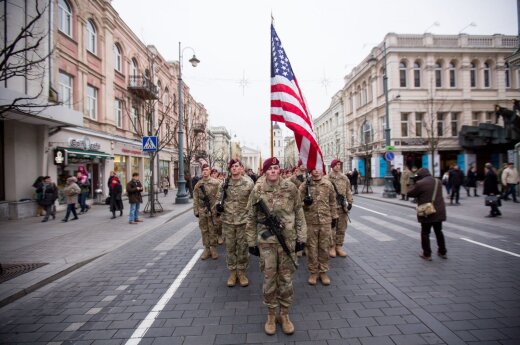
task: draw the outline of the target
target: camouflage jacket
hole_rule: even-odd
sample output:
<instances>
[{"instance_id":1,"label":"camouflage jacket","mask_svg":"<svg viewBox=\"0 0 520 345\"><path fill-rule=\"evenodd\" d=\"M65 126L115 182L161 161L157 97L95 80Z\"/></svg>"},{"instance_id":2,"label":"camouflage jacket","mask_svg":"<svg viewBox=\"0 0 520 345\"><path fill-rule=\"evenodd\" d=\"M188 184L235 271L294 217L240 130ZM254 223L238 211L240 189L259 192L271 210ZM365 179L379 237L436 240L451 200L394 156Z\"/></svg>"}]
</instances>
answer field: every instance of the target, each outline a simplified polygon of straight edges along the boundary
<instances>
[{"instance_id":1,"label":"camouflage jacket","mask_svg":"<svg viewBox=\"0 0 520 345\"><path fill-rule=\"evenodd\" d=\"M298 190L292 182L280 179L277 184L271 185L264 181L255 185L250 195L247 208L248 210L248 220L246 228L246 239L249 247L255 246L257 243L277 243L276 237L272 236L266 239L261 238L261 234L268 228L259 222L263 221L265 217L256 205L259 199L263 199L271 213L279 217L284 225L282 233L287 243L293 243L297 240L303 243L307 241L307 229L304 215Z\"/></svg>"},{"instance_id":2,"label":"camouflage jacket","mask_svg":"<svg viewBox=\"0 0 520 345\"><path fill-rule=\"evenodd\" d=\"M347 177L343 174L339 172L338 173L332 172L328 175L328 177L329 181L335 185L339 194L345 197L346 201L350 204L354 203L353 202L353 198L351 190L351 186L349 181ZM338 209L342 207L336 203Z\"/></svg>"},{"instance_id":3,"label":"camouflage jacket","mask_svg":"<svg viewBox=\"0 0 520 345\"><path fill-rule=\"evenodd\" d=\"M224 203L224 211L220 216L223 223L238 225L239 224L245 224L247 221L247 205L249 197L254 185L252 179L248 176L242 176L237 180L230 179L226 192L226 197ZM221 199L225 183L222 183L218 191L217 202Z\"/></svg>"},{"instance_id":4,"label":"camouflage jacket","mask_svg":"<svg viewBox=\"0 0 520 345\"><path fill-rule=\"evenodd\" d=\"M206 179L203 178L198 181L194 188L193 195L193 210L195 215L197 216L200 214L209 214L203 200L204 196L201 190L202 184L210 200L210 204L212 212L215 217L216 214L215 205L217 201L217 195L219 187L221 182L217 179L210 177Z\"/></svg>"},{"instance_id":5,"label":"camouflage jacket","mask_svg":"<svg viewBox=\"0 0 520 345\"><path fill-rule=\"evenodd\" d=\"M336 196L334 188L328 179L322 178L317 181L311 179L310 186L310 192L313 199L312 205L308 206L304 205L303 208L307 224L324 224L331 223L333 218L334 219L338 218L336 203ZM302 183L299 188L301 200L303 200L306 195L306 183Z\"/></svg>"},{"instance_id":6,"label":"camouflage jacket","mask_svg":"<svg viewBox=\"0 0 520 345\"><path fill-rule=\"evenodd\" d=\"M297 188L305 181L305 175L300 175L294 174L296 175L291 176L290 181L294 183L295 184ZM302 179L301 180L297 177L301 176Z\"/></svg>"}]
</instances>

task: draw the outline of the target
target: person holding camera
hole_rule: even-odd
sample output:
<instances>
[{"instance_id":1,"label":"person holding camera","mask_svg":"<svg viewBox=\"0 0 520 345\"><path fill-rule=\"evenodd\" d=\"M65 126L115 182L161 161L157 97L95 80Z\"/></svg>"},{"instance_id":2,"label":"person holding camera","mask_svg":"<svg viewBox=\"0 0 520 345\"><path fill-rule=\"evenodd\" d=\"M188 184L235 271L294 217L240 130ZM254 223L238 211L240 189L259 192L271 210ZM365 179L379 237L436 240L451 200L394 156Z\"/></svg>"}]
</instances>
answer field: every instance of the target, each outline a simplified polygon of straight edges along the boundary
<instances>
[{"instance_id":1,"label":"person holding camera","mask_svg":"<svg viewBox=\"0 0 520 345\"><path fill-rule=\"evenodd\" d=\"M447 259L447 251L445 243L445 239L442 230L442 222L446 221L446 208L442 193L442 183L431 175L428 169L422 167L413 178L415 182L410 188L407 194L410 197L416 198L417 202L418 215L417 216L418 221L421 225L421 240L422 250L420 257L428 261L432 261L432 251L430 245L430 237L431 228L433 227L437 241L438 249L437 253L440 258ZM431 203L433 207L430 212L434 212L427 215L418 213L422 205Z\"/></svg>"}]
</instances>

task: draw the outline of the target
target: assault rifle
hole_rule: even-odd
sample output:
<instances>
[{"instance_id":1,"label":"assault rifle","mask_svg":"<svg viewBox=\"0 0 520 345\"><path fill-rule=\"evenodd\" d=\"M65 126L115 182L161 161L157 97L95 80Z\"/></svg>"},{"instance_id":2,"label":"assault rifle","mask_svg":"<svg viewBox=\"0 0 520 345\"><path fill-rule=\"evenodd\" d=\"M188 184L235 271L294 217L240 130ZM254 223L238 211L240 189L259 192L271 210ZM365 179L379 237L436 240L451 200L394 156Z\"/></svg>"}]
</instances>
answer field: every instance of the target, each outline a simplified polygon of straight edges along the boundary
<instances>
[{"instance_id":1,"label":"assault rifle","mask_svg":"<svg viewBox=\"0 0 520 345\"><path fill-rule=\"evenodd\" d=\"M289 248L288 248L282 233L284 226L278 216L271 213L268 208L263 199L259 199L259 200L256 204L258 208L265 216L265 220L261 223L267 226L270 233L266 232L262 233L262 238L266 239L274 235L281 246L283 250L287 255L297 270L298 266L292 257Z\"/></svg>"},{"instance_id":2,"label":"assault rifle","mask_svg":"<svg viewBox=\"0 0 520 345\"><path fill-rule=\"evenodd\" d=\"M204 185L204 184L201 183L200 189L203 195L203 198L202 198L205 207L209 213L211 218L212 225L215 226L214 220L213 219L213 215L211 210L211 206L209 197L206 192Z\"/></svg>"},{"instance_id":3,"label":"assault rifle","mask_svg":"<svg viewBox=\"0 0 520 345\"><path fill-rule=\"evenodd\" d=\"M306 195L303 200L305 205L308 206L312 205L313 201L313 200L310 189L310 177L307 170L306 175Z\"/></svg>"},{"instance_id":4,"label":"assault rifle","mask_svg":"<svg viewBox=\"0 0 520 345\"><path fill-rule=\"evenodd\" d=\"M347 214L347 218L350 223L351 221L349 215L349 211L346 205L346 197L339 193L339 192L335 183L331 181L332 184L334 188L336 195L336 201L339 206L341 206L342 210Z\"/></svg>"},{"instance_id":5,"label":"assault rifle","mask_svg":"<svg viewBox=\"0 0 520 345\"><path fill-rule=\"evenodd\" d=\"M227 190L229 186L229 183L231 176L228 176L225 180L223 187L223 191L220 199L216 206L217 214L223 213L224 211L224 206L225 200L227 196Z\"/></svg>"}]
</instances>

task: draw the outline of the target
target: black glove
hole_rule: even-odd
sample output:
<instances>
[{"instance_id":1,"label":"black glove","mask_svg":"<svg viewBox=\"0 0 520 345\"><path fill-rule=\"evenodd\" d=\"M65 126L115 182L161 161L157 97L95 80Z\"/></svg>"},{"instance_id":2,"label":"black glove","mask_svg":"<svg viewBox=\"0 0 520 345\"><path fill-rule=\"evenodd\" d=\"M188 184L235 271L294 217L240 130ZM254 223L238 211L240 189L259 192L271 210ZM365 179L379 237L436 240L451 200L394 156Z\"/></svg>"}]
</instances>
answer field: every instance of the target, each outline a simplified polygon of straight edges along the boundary
<instances>
[{"instance_id":1,"label":"black glove","mask_svg":"<svg viewBox=\"0 0 520 345\"><path fill-rule=\"evenodd\" d=\"M352 207L352 203L348 203L347 207L347 211L348 209L350 211Z\"/></svg>"},{"instance_id":2,"label":"black glove","mask_svg":"<svg viewBox=\"0 0 520 345\"><path fill-rule=\"evenodd\" d=\"M250 254L256 256L260 256L260 252L258 246L253 246L255 247L249 247L248 250Z\"/></svg>"},{"instance_id":3,"label":"black glove","mask_svg":"<svg viewBox=\"0 0 520 345\"><path fill-rule=\"evenodd\" d=\"M199 218L199 214L196 214L195 217Z\"/></svg>"},{"instance_id":4,"label":"black glove","mask_svg":"<svg viewBox=\"0 0 520 345\"><path fill-rule=\"evenodd\" d=\"M311 197L305 196L303 202L304 200L304 204L307 206L308 206L312 205L313 201L313 198Z\"/></svg>"},{"instance_id":5,"label":"black glove","mask_svg":"<svg viewBox=\"0 0 520 345\"><path fill-rule=\"evenodd\" d=\"M216 211L219 213L223 213L224 211L224 206L220 203L219 202L216 206Z\"/></svg>"},{"instance_id":6,"label":"black glove","mask_svg":"<svg viewBox=\"0 0 520 345\"><path fill-rule=\"evenodd\" d=\"M335 219L332 219L331 227L334 228L337 226L338 219L337 218L333 218Z\"/></svg>"},{"instance_id":7,"label":"black glove","mask_svg":"<svg viewBox=\"0 0 520 345\"><path fill-rule=\"evenodd\" d=\"M299 252L304 250L305 248L305 243L297 241L295 247L295 252Z\"/></svg>"}]
</instances>

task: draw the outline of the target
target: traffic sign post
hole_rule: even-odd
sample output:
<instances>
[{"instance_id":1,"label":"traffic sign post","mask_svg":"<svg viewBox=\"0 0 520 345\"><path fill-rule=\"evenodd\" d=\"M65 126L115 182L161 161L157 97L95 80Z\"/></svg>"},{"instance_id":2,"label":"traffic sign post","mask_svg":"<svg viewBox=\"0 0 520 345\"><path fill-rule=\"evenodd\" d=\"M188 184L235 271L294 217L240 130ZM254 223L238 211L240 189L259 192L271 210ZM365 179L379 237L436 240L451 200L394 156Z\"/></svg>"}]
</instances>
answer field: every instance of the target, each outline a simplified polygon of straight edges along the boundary
<instances>
[{"instance_id":1,"label":"traffic sign post","mask_svg":"<svg viewBox=\"0 0 520 345\"><path fill-rule=\"evenodd\" d=\"M385 159L388 161L393 161L395 157L395 154L393 152L389 151L384 154Z\"/></svg>"},{"instance_id":2,"label":"traffic sign post","mask_svg":"<svg viewBox=\"0 0 520 345\"><path fill-rule=\"evenodd\" d=\"M156 152L157 150L158 144L158 140L157 136L144 136L142 139L142 148L143 152Z\"/></svg>"}]
</instances>

